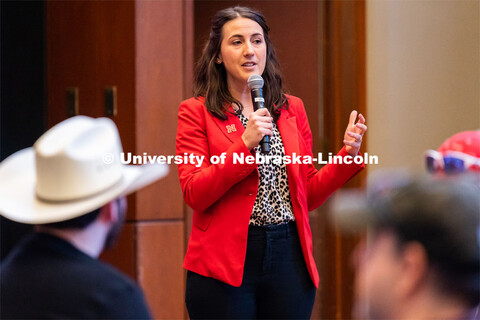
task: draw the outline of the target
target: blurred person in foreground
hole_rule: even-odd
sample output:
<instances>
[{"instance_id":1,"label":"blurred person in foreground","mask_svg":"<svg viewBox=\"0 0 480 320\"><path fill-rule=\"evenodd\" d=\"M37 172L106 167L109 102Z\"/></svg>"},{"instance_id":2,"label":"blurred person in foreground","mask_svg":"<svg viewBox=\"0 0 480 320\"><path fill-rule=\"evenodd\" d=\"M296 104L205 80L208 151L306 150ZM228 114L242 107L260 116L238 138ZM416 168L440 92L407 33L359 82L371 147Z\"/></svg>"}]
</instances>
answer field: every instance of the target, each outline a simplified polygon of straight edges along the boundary
<instances>
[{"instance_id":1,"label":"blurred person in foreground","mask_svg":"<svg viewBox=\"0 0 480 320\"><path fill-rule=\"evenodd\" d=\"M425 153L425 162L427 171L436 175L447 175L453 178L458 175L467 172L480 172L480 130L465 131L455 134L444 141L437 150L427 150ZM480 306L477 306L474 312L475 317L480 318ZM477 185L480 186L480 175L476 176Z\"/></svg>"},{"instance_id":2,"label":"blurred person in foreground","mask_svg":"<svg viewBox=\"0 0 480 320\"><path fill-rule=\"evenodd\" d=\"M120 164L121 143L117 128L111 119L104 118L95 119L83 116L77 116L59 123L40 137L33 147L19 151L0 163L0 215L17 222L35 225L35 232L22 240L10 253L2 263L0 274L0 318L88 318L103 319L134 318L138 319L151 317L140 287L124 274L97 259L101 252L113 243L120 231L126 216L126 195L135 191L166 175L168 168L160 165L144 166L129 166Z\"/></svg>"},{"instance_id":3,"label":"blurred person in foreground","mask_svg":"<svg viewBox=\"0 0 480 320\"><path fill-rule=\"evenodd\" d=\"M356 231L365 226L369 228L368 239L361 242L357 247L354 254L355 276L355 305L353 313L355 318L370 319L477 319L475 307L480 301L480 227L479 223L480 211L479 188L472 175L450 179L442 177L423 177L414 179L403 173L400 177L383 175L370 184L366 195L341 194L335 201L334 217L338 225L345 231Z\"/></svg>"}]
</instances>

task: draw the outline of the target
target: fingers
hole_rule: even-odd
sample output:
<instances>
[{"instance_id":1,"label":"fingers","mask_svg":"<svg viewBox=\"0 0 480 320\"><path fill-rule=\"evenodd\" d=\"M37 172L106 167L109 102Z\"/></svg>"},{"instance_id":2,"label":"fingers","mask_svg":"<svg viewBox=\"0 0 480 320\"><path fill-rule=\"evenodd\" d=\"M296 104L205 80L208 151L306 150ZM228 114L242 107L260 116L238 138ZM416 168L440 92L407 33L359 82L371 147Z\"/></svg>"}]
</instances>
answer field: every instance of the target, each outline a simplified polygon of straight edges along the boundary
<instances>
[{"instance_id":1,"label":"fingers","mask_svg":"<svg viewBox=\"0 0 480 320\"><path fill-rule=\"evenodd\" d=\"M349 146L358 149L360 148L362 141L362 135L360 134L355 133L351 132L347 132L347 135L352 138L354 139L344 139L343 143L347 146Z\"/></svg>"},{"instance_id":2,"label":"fingers","mask_svg":"<svg viewBox=\"0 0 480 320\"><path fill-rule=\"evenodd\" d=\"M270 124L257 123L255 129L257 129L260 134L261 132L261 137L262 139L264 135L267 135L272 136L273 134L273 126L274 125Z\"/></svg>"},{"instance_id":3,"label":"fingers","mask_svg":"<svg viewBox=\"0 0 480 320\"><path fill-rule=\"evenodd\" d=\"M355 127L355 132L363 135L367 130L367 125L366 127L365 122L366 120L362 114L359 114L358 118L359 118L358 122L355 124L354 129Z\"/></svg>"},{"instance_id":4,"label":"fingers","mask_svg":"<svg viewBox=\"0 0 480 320\"><path fill-rule=\"evenodd\" d=\"M352 132L347 132L347 135L353 138L356 142L361 142L362 140L362 136L364 135Z\"/></svg>"},{"instance_id":5,"label":"fingers","mask_svg":"<svg viewBox=\"0 0 480 320\"><path fill-rule=\"evenodd\" d=\"M262 116L266 116L271 117L271 116L267 108L259 108L261 109L258 109L254 112L252 113L255 114ZM250 116L252 115L251 113Z\"/></svg>"},{"instance_id":6,"label":"fingers","mask_svg":"<svg viewBox=\"0 0 480 320\"><path fill-rule=\"evenodd\" d=\"M354 132L357 133L362 134L362 135L366 132L367 128L365 124L366 119L365 118L362 114L358 114L358 121L355 125L355 121L357 116L357 111L353 110L350 115L347 130L348 132L348 128L353 128Z\"/></svg>"},{"instance_id":7,"label":"fingers","mask_svg":"<svg viewBox=\"0 0 480 320\"><path fill-rule=\"evenodd\" d=\"M253 128L258 130L259 131L264 135L272 135L273 125L273 119L270 115L269 111L265 108L261 108L254 112L249 115L249 125L251 122L251 124Z\"/></svg>"},{"instance_id":8,"label":"fingers","mask_svg":"<svg viewBox=\"0 0 480 320\"><path fill-rule=\"evenodd\" d=\"M347 146L351 147L355 150L353 155L351 156L355 156L360 148L361 144L361 142L358 142L354 140L353 141L349 140L343 140L344 145Z\"/></svg>"},{"instance_id":9,"label":"fingers","mask_svg":"<svg viewBox=\"0 0 480 320\"><path fill-rule=\"evenodd\" d=\"M258 109L257 111L253 112L249 115L249 120L245 131L241 138L244 140L246 146L250 149L257 146L260 141L265 135L272 136L273 134L273 119L267 109Z\"/></svg>"},{"instance_id":10,"label":"fingers","mask_svg":"<svg viewBox=\"0 0 480 320\"><path fill-rule=\"evenodd\" d=\"M349 119L349 123L348 123L346 132L353 131L348 129L352 128L355 133L364 135L363 134L367 131L367 127L365 124L366 120L364 116L360 113L359 115L355 109L350 114ZM356 124L355 121L357 117L357 113L358 115L358 121Z\"/></svg>"},{"instance_id":11,"label":"fingers","mask_svg":"<svg viewBox=\"0 0 480 320\"><path fill-rule=\"evenodd\" d=\"M359 120L357 124L359 123L364 124L366 120L365 119L364 117L360 112L359 116Z\"/></svg>"},{"instance_id":12,"label":"fingers","mask_svg":"<svg viewBox=\"0 0 480 320\"><path fill-rule=\"evenodd\" d=\"M250 127L261 129L263 128L268 129L272 129L273 127L273 122L269 121L269 119L261 118L252 118L249 120L249 124L251 123Z\"/></svg>"},{"instance_id":13,"label":"fingers","mask_svg":"<svg viewBox=\"0 0 480 320\"><path fill-rule=\"evenodd\" d=\"M357 117L357 111L355 110L353 110L350 115L349 120L348 126L351 127L353 127L356 119Z\"/></svg>"},{"instance_id":14,"label":"fingers","mask_svg":"<svg viewBox=\"0 0 480 320\"><path fill-rule=\"evenodd\" d=\"M366 120L364 116L360 114L355 110L350 113L349 122L346 129L343 142L345 145L348 153L353 156L357 155L358 152L362 143L364 133L366 132L367 128L365 124ZM357 120L357 116L358 114L358 120L356 124L355 121Z\"/></svg>"},{"instance_id":15,"label":"fingers","mask_svg":"<svg viewBox=\"0 0 480 320\"><path fill-rule=\"evenodd\" d=\"M366 130L367 132L367 126L363 124L359 123L358 123L354 126L359 129L364 133Z\"/></svg>"}]
</instances>

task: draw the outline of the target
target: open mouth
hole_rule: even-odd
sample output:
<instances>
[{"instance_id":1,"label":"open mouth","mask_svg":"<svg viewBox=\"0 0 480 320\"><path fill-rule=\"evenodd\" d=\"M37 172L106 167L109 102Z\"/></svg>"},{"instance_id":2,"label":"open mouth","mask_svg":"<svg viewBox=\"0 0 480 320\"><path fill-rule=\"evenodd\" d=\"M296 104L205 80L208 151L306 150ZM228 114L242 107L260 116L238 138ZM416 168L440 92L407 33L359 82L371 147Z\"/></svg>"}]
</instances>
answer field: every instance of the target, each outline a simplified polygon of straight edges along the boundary
<instances>
[{"instance_id":1,"label":"open mouth","mask_svg":"<svg viewBox=\"0 0 480 320\"><path fill-rule=\"evenodd\" d=\"M243 64L242 65L242 66L247 67L252 67L256 65L256 63L254 62L247 62Z\"/></svg>"}]
</instances>

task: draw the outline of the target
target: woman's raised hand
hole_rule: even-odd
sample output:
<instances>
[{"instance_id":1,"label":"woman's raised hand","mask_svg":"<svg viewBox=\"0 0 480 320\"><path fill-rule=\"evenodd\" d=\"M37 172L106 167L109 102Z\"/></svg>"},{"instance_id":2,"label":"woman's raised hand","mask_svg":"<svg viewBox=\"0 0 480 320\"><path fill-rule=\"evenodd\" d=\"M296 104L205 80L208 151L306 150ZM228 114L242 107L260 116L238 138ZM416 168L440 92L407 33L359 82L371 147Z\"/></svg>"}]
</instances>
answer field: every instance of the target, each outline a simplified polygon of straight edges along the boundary
<instances>
[{"instance_id":1,"label":"woman's raised hand","mask_svg":"<svg viewBox=\"0 0 480 320\"><path fill-rule=\"evenodd\" d=\"M361 145L363 136L367 129L364 116L361 114L358 115L358 122L355 123L357 116L357 111L353 110L350 115L349 122L345 131L343 143L345 144L346 150L353 157L357 155Z\"/></svg>"}]
</instances>

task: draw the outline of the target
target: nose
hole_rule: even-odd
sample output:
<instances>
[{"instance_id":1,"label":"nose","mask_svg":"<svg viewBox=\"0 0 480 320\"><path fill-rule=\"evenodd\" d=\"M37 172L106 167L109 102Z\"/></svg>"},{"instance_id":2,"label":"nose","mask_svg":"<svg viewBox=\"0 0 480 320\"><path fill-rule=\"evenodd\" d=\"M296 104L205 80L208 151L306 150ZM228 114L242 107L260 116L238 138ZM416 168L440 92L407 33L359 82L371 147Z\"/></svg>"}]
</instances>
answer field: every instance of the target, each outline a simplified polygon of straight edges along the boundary
<instances>
[{"instance_id":1,"label":"nose","mask_svg":"<svg viewBox=\"0 0 480 320\"><path fill-rule=\"evenodd\" d=\"M252 44L250 42L246 41L245 43L244 50L244 55L246 56L250 56L254 55L254 50Z\"/></svg>"}]
</instances>

